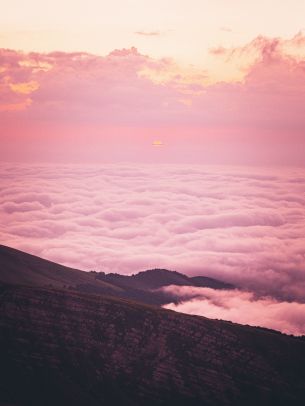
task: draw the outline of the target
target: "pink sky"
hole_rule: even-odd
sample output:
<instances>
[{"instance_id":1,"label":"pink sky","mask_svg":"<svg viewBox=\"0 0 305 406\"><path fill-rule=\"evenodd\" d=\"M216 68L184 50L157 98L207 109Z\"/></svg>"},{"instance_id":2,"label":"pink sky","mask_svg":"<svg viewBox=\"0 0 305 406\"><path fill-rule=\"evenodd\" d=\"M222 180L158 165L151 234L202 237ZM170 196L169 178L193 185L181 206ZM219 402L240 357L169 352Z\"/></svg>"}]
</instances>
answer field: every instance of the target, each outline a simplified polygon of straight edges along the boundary
<instances>
[{"instance_id":1,"label":"pink sky","mask_svg":"<svg viewBox=\"0 0 305 406\"><path fill-rule=\"evenodd\" d=\"M305 131L304 101L305 85L305 44L304 25L305 3L301 0L280 1L275 4L273 0L236 0L232 1L184 0L114 0L110 3L103 0L90 0L90 7L85 0L55 0L48 4L35 0L24 2L11 0L0 15L0 161L101 163L126 161L135 162L304 165ZM164 145L156 149L152 145L155 140L160 140Z\"/></svg>"},{"instance_id":2,"label":"pink sky","mask_svg":"<svg viewBox=\"0 0 305 406\"><path fill-rule=\"evenodd\" d=\"M304 94L305 90L304 55L305 37L300 33L288 40L260 37L240 47L211 49L214 58L222 61L223 69L240 64L239 79L220 81L203 70L182 67L170 58L157 59L140 53L136 48L116 50L104 56L93 55L85 52L71 53L66 52L30 53L5 49L0 50L0 79L1 159L8 161L112 162L125 161L261 164L280 164L303 165L305 141ZM161 140L164 145L156 151L152 144L156 140Z\"/></svg>"}]
</instances>

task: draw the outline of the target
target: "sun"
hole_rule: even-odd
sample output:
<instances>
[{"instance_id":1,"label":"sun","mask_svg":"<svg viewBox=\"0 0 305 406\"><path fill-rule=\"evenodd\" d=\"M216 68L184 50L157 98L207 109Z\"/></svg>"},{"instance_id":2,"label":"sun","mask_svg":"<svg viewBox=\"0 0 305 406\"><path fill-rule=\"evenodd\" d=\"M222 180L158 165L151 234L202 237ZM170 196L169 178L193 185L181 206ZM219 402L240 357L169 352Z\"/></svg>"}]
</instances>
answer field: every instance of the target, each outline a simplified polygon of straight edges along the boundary
<instances>
[{"instance_id":1,"label":"sun","mask_svg":"<svg viewBox=\"0 0 305 406\"><path fill-rule=\"evenodd\" d=\"M154 140L156 141L153 141L152 145L155 147L160 147L164 145L162 141L158 140Z\"/></svg>"}]
</instances>

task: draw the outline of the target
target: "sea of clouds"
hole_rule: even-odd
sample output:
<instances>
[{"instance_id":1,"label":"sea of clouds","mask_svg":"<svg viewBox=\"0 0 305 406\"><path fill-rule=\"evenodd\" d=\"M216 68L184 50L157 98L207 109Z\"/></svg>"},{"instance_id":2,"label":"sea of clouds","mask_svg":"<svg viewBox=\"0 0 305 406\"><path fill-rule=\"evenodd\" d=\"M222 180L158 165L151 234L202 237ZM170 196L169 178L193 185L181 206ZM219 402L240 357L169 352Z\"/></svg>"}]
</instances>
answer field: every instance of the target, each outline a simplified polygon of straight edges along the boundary
<instances>
[{"instance_id":1,"label":"sea of clouds","mask_svg":"<svg viewBox=\"0 0 305 406\"><path fill-rule=\"evenodd\" d=\"M82 269L129 274L155 267L162 267L192 275L206 275L232 283L239 288L235 291L223 293L201 290L195 293L180 292L182 304L170 307L177 310L251 324L261 325L299 334L305 334L305 169L249 168L227 166L118 164L114 165L52 165L0 164L0 243L29 252L60 263Z\"/></svg>"}]
</instances>

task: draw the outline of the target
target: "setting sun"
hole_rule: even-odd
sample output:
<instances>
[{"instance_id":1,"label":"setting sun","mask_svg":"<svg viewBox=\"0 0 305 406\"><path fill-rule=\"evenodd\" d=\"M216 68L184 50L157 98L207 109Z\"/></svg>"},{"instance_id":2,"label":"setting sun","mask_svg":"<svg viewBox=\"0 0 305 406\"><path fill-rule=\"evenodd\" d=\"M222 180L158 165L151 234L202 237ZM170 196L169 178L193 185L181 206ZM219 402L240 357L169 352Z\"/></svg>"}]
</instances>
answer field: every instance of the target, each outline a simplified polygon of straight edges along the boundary
<instances>
[{"instance_id":1,"label":"setting sun","mask_svg":"<svg viewBox=\"0 0 305 406\"><path fill-rule=\"evenodd\" d=\"M163 145L162 141L157 140L155 141L151 144L155 147L159 147L163 146Z\"/></svg>"}]
</instances>

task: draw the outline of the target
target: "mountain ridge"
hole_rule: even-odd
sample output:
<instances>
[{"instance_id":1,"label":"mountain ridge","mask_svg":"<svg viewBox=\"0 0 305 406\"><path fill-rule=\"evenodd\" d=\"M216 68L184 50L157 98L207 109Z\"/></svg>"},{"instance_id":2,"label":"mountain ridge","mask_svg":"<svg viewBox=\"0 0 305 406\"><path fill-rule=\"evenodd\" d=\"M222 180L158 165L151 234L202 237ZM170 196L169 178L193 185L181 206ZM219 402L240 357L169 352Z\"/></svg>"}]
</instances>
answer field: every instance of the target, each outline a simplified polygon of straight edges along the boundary
<instances>
[{"instance_id":1,"label":"mountain ridge","mask_svg":"<svg viewBox=\"0 0 305 406\"><path fill-rule=\"evenodd\" d=\"M160 268L155 268L144 271L141 271L135 274L129 275L122 275L118 273L105 273L101 272L96 274L97 279L110 283L115 282L120 286L135 286L141 289L158 289L162 287L171 285L201 287L212 287L215 289L232 289L236 287L231 284L220 281L216 279L204 276L195 276L191 277L176 271Z\"/></svg>"},{"instance_id":2,"label":"mountain ridge","mask_svg":"<svg viewBox=\"0 0 305 406\"><path fill-rule=\"evenodd\" d=\"M158 289L169 284L176 284L180 285L183 283L190 286L198 286L197 282L192 283L193 278L174 271L156 269L140 272L131 276L111 273L107 274L100 272L88 272L68 267L10 247L0 245L0 282L11 284L17 283L32 286L52 286L60 288L68 288L89 293L102 294L117 296L128 299L135 300L150 304L161 305L171 302L176 302L180 299L167 292L158 291ZM206 286L212 283L217 288L232 288L233 286L212 278L202 277L207 279Z\"/></svg>"}]
</instances>

